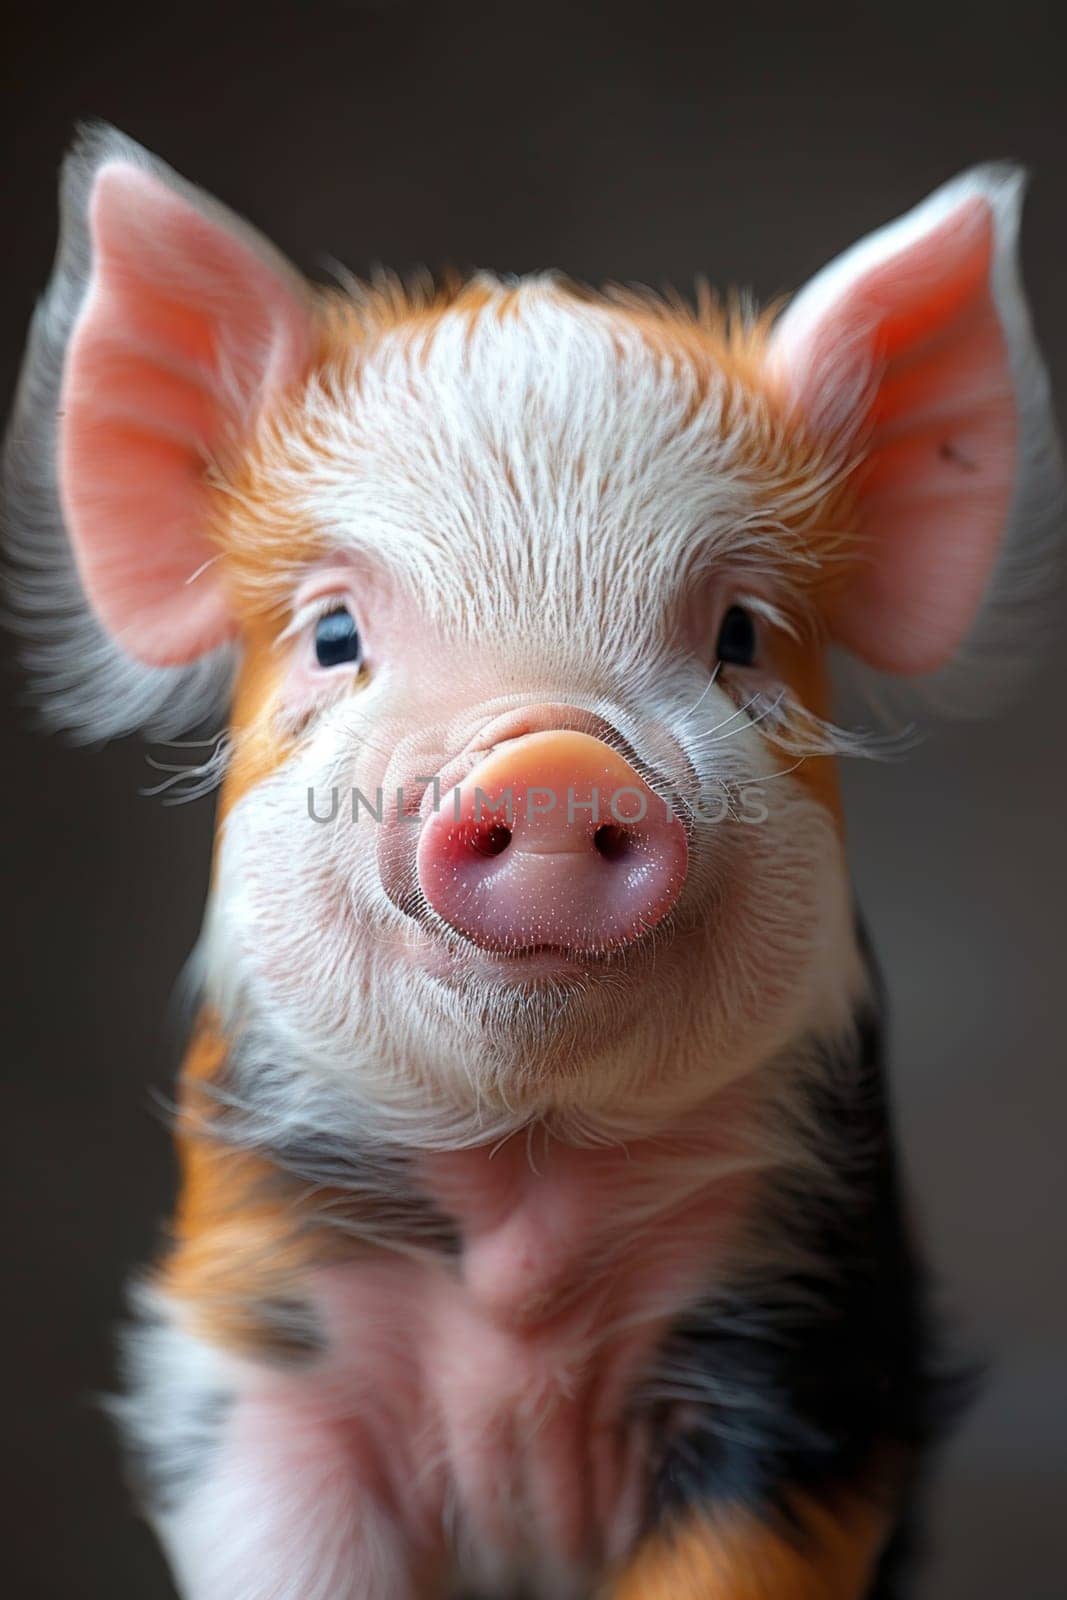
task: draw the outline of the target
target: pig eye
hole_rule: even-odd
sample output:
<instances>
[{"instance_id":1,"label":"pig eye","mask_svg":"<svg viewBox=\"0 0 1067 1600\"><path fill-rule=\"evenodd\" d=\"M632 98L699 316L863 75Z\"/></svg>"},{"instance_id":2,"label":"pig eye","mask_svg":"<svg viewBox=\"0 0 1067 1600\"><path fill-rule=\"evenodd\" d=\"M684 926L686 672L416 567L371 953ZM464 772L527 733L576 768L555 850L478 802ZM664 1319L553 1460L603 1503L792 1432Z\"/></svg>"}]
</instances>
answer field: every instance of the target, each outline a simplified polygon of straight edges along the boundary
<instances>
[{"instance_id":1,"label":"pig eye","mask_svg":"<svg viewBox=\"0 0 1067 1600\"><path fill-rule=\"evenodd\" d=\"M315 629L315 647L317 663L320 667L331 668L342 664L358 662L361 658L361 645L358 630L351 614L343 605L319 617Z\"/></svg>"},{"instance_id":2,"label":"pig eye","mask_svg":"<svg viewBox=\"0 0 1067 1600\"><path fill-rule=\"evenodd\" d=\"M720 661L749 667L755 663L757 652L757 636L755 624L750 614L742 606L733 605L725 612L721 624L716 653Z\"/></svg>"}]
</instances>

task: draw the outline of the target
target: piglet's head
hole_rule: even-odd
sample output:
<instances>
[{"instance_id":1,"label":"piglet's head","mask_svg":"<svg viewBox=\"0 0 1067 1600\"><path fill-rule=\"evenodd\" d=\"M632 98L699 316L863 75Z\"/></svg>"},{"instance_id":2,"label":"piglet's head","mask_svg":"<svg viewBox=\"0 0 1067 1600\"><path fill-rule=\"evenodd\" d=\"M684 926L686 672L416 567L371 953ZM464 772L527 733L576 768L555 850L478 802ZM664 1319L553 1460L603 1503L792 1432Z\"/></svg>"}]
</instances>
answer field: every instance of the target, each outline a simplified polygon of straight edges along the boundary
<instances>
[{"instance_id":1,"label":"piglet's head","mask_svg":"<svg viewBox=\"0 0 1067 1600\"><path fill-rule=\"evenodd\" d=\"M901 680L974 666L1028 584L1061 502L1046 388L1015 271L1020 175L1005 167L976 168L824 270L775 320L687 312L638 295L588 293L552 277L407 288L389 279L339 292L314 290L252 230L115 133L88 135L67 163L57 276L37 316L7 453L10 518L23 573L15 595L37 636L36 667L56 720L94 735L185 728L230 706L217 854L202 956L207 998L267 1073L282 1058L419 1139L541 1114L618 1129L694 1100L804 1039L846 1027L863 988L841 840L834 757L857 742L833 725L824 658L829 643Z\"/></svg>"}]
</instances>

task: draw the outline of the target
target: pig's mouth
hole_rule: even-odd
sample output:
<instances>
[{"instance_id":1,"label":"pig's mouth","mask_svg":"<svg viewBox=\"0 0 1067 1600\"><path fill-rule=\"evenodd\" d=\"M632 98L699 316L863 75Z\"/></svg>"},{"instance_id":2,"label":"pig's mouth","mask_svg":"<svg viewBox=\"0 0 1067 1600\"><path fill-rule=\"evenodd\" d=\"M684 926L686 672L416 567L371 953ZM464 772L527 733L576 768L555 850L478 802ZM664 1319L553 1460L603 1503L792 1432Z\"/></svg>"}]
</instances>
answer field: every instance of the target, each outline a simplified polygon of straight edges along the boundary
<instances>
[{"instance_id":1,"label":"pig's mouth","mask_svg":"<svg viewBox=\"0 0 1067 1600\"><path fill-rule=\"evenodd\" d=\"M418 941L413 952L419 965L439 977L462 981L477 977L509 982L528 982L542 979L579 980L634 964L634 953L630 948L580 948L544 941L490 945L479 944L441 921L415 893L396 903L399 910L413 922Z\"/></svg>"},{"instance_id":2,"label":"pig's mouth","mask_svg":"<svg viewBox=\"0 0 1067 1600\"><path fill-rule=\"evenodd\" d=\"M406 887L391 894L386 885L387 897L409 922L412 938L406 946L417 965L439 978L458 983L475 979L520 984L555 980L566 984L632 969L639 960L636 946L577 947L555 942L534 940L487 946L473 941L438 917L427 904L412 876ZM669 930L659 929L656 936L661 940Z\"/></svg>"},{"instance_id":3,"label":"pig's mouth","mask_svg":"<svg viewBox=\"0 0 1067 1600\"><path fill-rule=\"evenodd\" d=\"M537 943L498 949L486 949L464 940L461 958L469 962L473 956L482 966L496 968L508 976L530 975L536 972L565 974L580 976L617 968L622 965L623 953L617 949L600 951L578 950L557 944Z\"/></svg>"},{"instance_id":4,"label":"pig's mouth","mask_svg":"<svg viewBox=\"0 0 1067 1600\"><path fill-rule=\"evenodd\" d=\"M492 941L469 937L464 930L446 921L428 903L411 865L400 878L383 879L382 888L391 903L411 925L419 946L431 949L453 964L476 964L515 972L528 967L553 966L561 970L602 970L632 965L639 953L652 944L659 946L671 939L680 926L673 912L652 928L641 928L620 938L607 938L591 923L584 938L575 942L511 936Z\"/></svg>"}]
</instances>

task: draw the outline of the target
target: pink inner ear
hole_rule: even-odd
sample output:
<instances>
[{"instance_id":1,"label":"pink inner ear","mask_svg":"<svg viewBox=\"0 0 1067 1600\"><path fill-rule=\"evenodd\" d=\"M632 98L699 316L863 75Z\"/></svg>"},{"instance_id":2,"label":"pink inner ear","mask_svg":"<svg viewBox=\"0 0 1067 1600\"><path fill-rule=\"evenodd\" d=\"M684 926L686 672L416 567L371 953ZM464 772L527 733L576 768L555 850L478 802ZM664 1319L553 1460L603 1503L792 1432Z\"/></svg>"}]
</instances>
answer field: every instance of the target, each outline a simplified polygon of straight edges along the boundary
<instances>
[{"instance_id":1,"label":"pink inner ear","mask_svg":"<svg viewBox=\"0 0 1067 1600\"><path fill-rule=\"evenodd\" d=\"M225 594L214 567L215 549L207 536L206 465L248 426L260 406L300 377L311 355L308 305L295 276L237 224L202 211L153 173L116 161L101 168L92 191L89 218L93 251L92 278L66 354L58 445L59 483L63 506L86 592L105 627L129 653L152 665L184 664L223 642L233 631Z\"/></svg>"},{"instance_id":2,"label":"pink inner ear","mask_svg":"<svg viewBox=\"0 0 1067 1600\"><path fill-rule=\"evenodd\" d=\"M989 201L973 192L938 222L892 248L894 230L889 230L882 255L873 240L851 275L845 258L836 287L831 267L825 291L800 297L792 327L787 311L774 361L803 410L817 422L833 404L834 365L850 382L856 373L847 356L861 360L875 378L867 415L870 453L857 476L861 543L853 577L828 605L831 628L842 643L882 670L906 674L936 671L956 652L977 615L1008 519L1016 473L1018 424L1009 350L990 284L995 224Z\"/></svg>"}]
</instances>

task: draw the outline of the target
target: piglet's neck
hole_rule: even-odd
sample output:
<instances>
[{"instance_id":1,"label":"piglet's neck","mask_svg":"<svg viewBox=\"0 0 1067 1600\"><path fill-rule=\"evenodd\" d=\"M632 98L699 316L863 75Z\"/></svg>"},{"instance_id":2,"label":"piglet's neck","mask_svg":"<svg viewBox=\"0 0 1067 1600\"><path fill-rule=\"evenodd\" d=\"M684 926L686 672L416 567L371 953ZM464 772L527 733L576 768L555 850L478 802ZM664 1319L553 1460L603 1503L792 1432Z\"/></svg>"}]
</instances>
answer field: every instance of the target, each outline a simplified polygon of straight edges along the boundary
<instances>
[{"instance_id":1,"label":"piglet's neck","mask_svg":"<svg viewBox=\"0 0 1067 1600\"><path fill-rule=\"evenodd\" d=\"M738 1097L715 1107L687 1126L623 1145L576 1149L542 1135L522 1134L495 1146L423 1156L419 1168L419 1183L450 1219L458 1236L461 1280L477 1309L497 1323L532 1328L584 1306L603 1316L605 1305L641 1278L644 1299L655 1299L658 1285L669 1302L705 1281L710 1263L729 1244L750 1201L759 1166L746 1133L746 1108Z\"/></svg>"}]
</instances>

